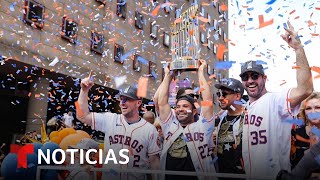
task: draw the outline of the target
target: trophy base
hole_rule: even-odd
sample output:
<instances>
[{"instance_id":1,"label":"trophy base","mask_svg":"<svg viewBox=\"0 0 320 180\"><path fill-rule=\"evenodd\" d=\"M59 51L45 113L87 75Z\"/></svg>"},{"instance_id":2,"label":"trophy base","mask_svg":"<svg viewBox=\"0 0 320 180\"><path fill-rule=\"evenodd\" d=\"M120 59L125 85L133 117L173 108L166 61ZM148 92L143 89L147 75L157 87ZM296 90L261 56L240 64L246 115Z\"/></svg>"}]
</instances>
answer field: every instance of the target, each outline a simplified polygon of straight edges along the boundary
<instances>
[{"instance_id":1,"label":"trophy base","mask_svg":"<svg viewBox=\"0 0 320 180\"><path fill-rule=\"evenodd\" d=\"M198 69L199 65L198 60L175 60L170 63L170 70L177 70L192 71L196 71Z\"/></svg>"}]
</instances>

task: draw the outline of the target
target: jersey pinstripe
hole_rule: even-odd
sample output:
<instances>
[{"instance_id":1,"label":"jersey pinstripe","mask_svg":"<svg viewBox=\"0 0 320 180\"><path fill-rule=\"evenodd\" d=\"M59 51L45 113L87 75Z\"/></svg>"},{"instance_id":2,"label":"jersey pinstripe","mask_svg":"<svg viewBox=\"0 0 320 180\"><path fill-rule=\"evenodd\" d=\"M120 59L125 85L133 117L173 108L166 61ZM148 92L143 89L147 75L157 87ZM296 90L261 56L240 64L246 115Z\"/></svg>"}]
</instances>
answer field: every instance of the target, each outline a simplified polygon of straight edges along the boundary
<instances>
[{"instance_id":1,"label":"jersey pinstripe","mask_svg":"<svg viewBox=\"0 0 320 180\"><path fill-rule=\"evenodd\" d=\"M213 142L212 135L214 128L214 118L209 120L205 120L201 115L198 121L190 124L183 128L180 124L175 115L174 111L172 110L168 117L165 121L161 121L161 126L163 131L164 137L163 148L160 159L160 165L162 170L165 170L167 156L167 152L175 140L179 137L182 132L183 134L183 139L186 141L194 167L197 172L215 172L214 163L212 159L213 149ZM212 177L208 177L204 178L203 176L199 176L198 179L212 179ZM160 178L164 179L164 175Z\"/></svg>"},{"instance_id":2,"label":"jersey pinstripe","mask_svg":"<svg viewBox=\"0 0 320 180\"><path fill-rule=\"evenodd\" d=\"M139 122L129 125L126 121L124 115L106 112L104 113L93 113L92 128L101 132L105 133L104 146L104 151L106 152L112 148L119 160L118 152L122 149L129 149L129 163L126 165L112 164L104 165L110 168L111 167L115 168L144 169L150 169L149 156L153 155L160 154L161 150L157 131L155 127L151 124L146 121L142 118ZM136 173L121 173L117 178L112 175L112 179L145 179L145 175L140 174ZM108 177L110 177L110 174L103 173Z\"/></svg>"},{"instance_id":3,"label":"jersey pinstripe","mask_svg":"<svg viewBox=\"0 0 320 180\"><path fill-rule=\"evenodd\" d=\"M272 177L276 178L277 173L282 169L290 171L290 148L291 128L292 124L281 121L292 117L292 113L296 114L300 107L290 110L290 104L287 100L289 96L290 90L285 90L285 91L274 93L267 93L251 104L247 103L247 113L245 116L243 128L243 149L242 153L243 155L246 174L252 177Z\"/></svg>"}]
</instances>

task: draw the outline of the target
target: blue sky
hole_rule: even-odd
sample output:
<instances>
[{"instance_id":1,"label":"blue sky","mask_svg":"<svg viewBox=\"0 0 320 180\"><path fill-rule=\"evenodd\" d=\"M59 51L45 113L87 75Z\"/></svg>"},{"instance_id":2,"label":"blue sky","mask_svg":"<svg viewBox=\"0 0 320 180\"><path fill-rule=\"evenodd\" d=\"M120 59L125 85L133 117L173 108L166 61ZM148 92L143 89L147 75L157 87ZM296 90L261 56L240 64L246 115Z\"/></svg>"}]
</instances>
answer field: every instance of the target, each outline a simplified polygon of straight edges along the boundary
<instances>
[{"instance_id":1,"label":"blue sky","mask_svg":"<svg viewBox=\"0 0 320 180\"><path fill-rule=\"evenodd\" d=\"M230 76L239 79L240 68L240 64L248 60L261 60L267 63L265 66L268 79L266 87L270 91L279 91L282 89L296 86L296 70L292 69L292 66L295 66L295 54L293 50L289 49L285 41L279 36L285 32L283 27L288 19L301 36L301 41L305 48L306 53L310 66L315 66L320 67L320 36L315 34L320 34L319 24L320 22L320 0L306 0L302 1L298 0L229 0L228 14L229 18L229 61L236 61L229 70ZM263 15L265 22L273 20L272 24L259 29L259 15ZM320 78L314 78L318 73L312 71L315 90L320 91Z\"/></svg>"}]
</instances>

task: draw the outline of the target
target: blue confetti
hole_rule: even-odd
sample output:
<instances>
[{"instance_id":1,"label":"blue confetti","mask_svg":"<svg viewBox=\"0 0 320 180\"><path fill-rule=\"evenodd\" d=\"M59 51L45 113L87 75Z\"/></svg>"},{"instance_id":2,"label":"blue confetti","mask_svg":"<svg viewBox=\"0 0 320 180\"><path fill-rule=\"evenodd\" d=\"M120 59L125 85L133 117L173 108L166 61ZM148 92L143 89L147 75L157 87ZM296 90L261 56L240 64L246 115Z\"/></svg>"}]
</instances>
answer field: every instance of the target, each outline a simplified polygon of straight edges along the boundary
<instances>
[{"instance_id":1,"label":"blue confetti","mask_svg":"<svg viewBox=\"0 0 320 180\"><path fill-rule=\"evenodd\" d=\"M233 61L227 61L223 62L215 62L215 65L214 65L216 69L230 69L231 68L233 63L236 63Z\"/></svg>"},{"instance_id":2,"label":"blue confetti","mask_svg":"<svg viewBox=\"0 0 320 180\"><path fill-rule=\"evenodd\" d=\"M249 21L253 21L253 18L248 18Z\"/></svg>"},{"instance_id":3,"label":"blue confetti","mask_svg":"<svg viewBox=\"0 0 320 180\"><path fill-rule=\"evenodd\" d=\"M270 7L264 11L267 13L269 13L272 9L272 7Z\"/></svg>"},{"instance_id":4,"label":"blue confetti","mask_svg":"<svg viewBox=\"0 0 320 180\"><path fill-rule=\"evenodd\" d=\"M304 121L301 119L286 119L282 121L284 122L298 125L300 126L304 124Z\"/></svg>"},{"instance_id":5,"label":"blue confetti","mask_svg":"<svg viewBox=\"0 0 320 180\"><path fill-rule=\"evenodd\" d=\"M17 3L15 2L9 6L10 11L12 11L12 12L16 10L14 8Z\"/></svg>"},{"instance_id":6,"label":"blue confetti","mask_svg":"<svg viewBox=\"0 0 320 180\"><path fill-rule=\"evenodd\" d=\"M237 100L233 102L233 104L240 105L244 104L243 103L242 101L237 101Z\"/></svg>"},{"instance_id":7,"label":"blue confetti","mask_svg":"<svg viewBox=\"0 0 320 180\"><path fill-rule=\"evenodd\" d=\"M308 119L311 120L319 120L320 118L320 112L313 112L315 113L311 113L307 114Z\"/></svg>"},{"instance_id":8,"label":"blue confetti","mask_svg":"<svg viewBox=\"0 0 320 180\"><path fill-rule=\"evenodd\" d=\"M143 64L148 65L148 61L141 56L138 56L137 60Z\"/></svg>"},{"instance_id":9,"label":"blue confetti","mask_svg":"<svg viewBox=\"0 0 320 180\"><path fill-rule=\"evenodd\" d=\"M255 9L252 7L251 8L247 8L247 11L251 11Z\"/></svg>"},{"instance_id":10,"label":"blue confetti","mask_svg":"<svg viewBox=\"0 0 320 180\"><path fill-rule=\"evenodd\" d=\"M157 75L155 71L156 70L152 70L152 72L151 73L154 78L157 79Z\"/></svg>"},{"instance_id":11,"label":"blue confetti","mask_svg":"<svg viewBox=\"0 0 320 180\"><path fill-rule=\"evenodd\" d=\"M309 40L303 43L305 44L306 45L312 42L313 41Z\"/></svg>"},{"instance_id":12,"label":"blue confetti","mask_svg":"<svg viewBox=\"0 0 320 180\"><path fill-rule=\"evenodd\" d=\"M313 126L311 130L312 133L317 136L320 137L320 129L316 128L318 127Z\"/></svg>"},{"instance_id":13,"label":"blue confetti","mask_svg":"<svg viewBox=\"0 0 320 180\"><path fill-rule=\"evenodd\" d=\"M261 60L256 60L256 64L261 65L265 64L266 66L267 64L265 61Z\"/></svg>"},{"instance_id":14,"label":"blue confetti","mask_svg":"<svg viewBox=\"0 0 320 180\"><path fill-rule=\"evenodd\" d=\"M135 49L132 49L125 54L120 57L120 61L122 62L128 57L132 55L135 51Z\"/></svg>"},{"instance_id":15,"label":"blue confetti","mask_svg":"<svg viewBox=\"0 0 320 180\"><path fill-rule=\"evenodd\" d=\"M266 4L270 5L274 3L276 0L270 0L270 1L266 3Z\"/></svg>"}]
</instances>

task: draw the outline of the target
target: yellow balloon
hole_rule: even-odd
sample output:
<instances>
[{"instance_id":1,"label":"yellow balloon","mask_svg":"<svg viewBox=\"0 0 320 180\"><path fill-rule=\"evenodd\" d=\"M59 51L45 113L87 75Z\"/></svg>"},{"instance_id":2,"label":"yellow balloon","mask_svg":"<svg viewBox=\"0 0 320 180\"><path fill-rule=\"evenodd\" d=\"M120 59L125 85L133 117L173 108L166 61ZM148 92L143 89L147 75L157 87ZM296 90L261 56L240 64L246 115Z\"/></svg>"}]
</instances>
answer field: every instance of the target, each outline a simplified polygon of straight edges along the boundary
<instances>
[{"instance_id":1,"label":"yellow balloon","mask_svg":"<svg viewBox=\"0 0 320 180\"><path fill-rule=\"evenodd\" d=\"M68 135L62 139L59 145L61 149L65 150L68 149L68 146L73 146L77 145L78 142L84 138L88 138L87 137L85 134L75 133L76 134L72 134Z\"/></svg>"},{"instance_id":2,"label":"yellow balloon","mask_svg":"<svg viewBox=\"0 0 320 180\"><path fill-rule=\"evenodd\" d=\"M54 137L59 136L59 132L57 131L52 131L49 136L50 140L51 139Z\"/></svg>"},{"instance_id":3,"label":"yellow balloon","mask_svg":"<svg viewBox=\"0 0 320 180\"><path fill-rule=\"evenodd\" d=\"M51 138L50 139L51 142L56 142L54 143L60 144L61 140L62 140L61 137L57 136L55 136Z\"/></svg>"},{"instance_id":4,"label":"yellow balloon","mask_svg":"<svg viewBox=\"0 0 320 180\"><path fill-rule=\"evenodd\" d=\"M75 134L76 132L76 130L72 128L65 128L59 131L59 136L62 140L63 139L67 136L71 134Z\"/></svg>"},{"instance_id":5,"label":"yellow balloon","mask_svg":"<svg viewBox=\"0 0 320 180\"><path fill-rule=\"evenodd\" d=\"M82 136L87 138L91 138L89 134L86 132L82 130L76 130L76 134L80 134Z\"/></svg>"}]
</instances>

